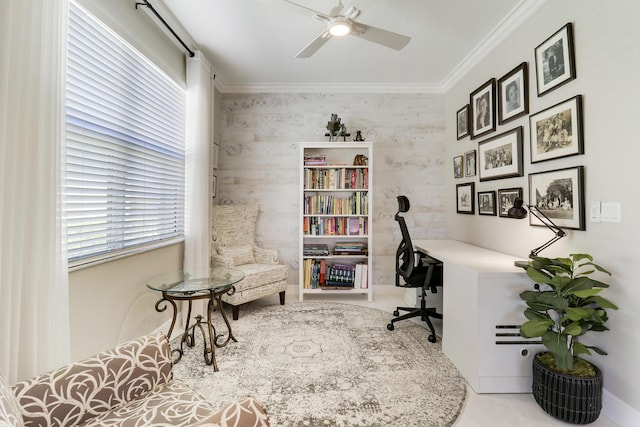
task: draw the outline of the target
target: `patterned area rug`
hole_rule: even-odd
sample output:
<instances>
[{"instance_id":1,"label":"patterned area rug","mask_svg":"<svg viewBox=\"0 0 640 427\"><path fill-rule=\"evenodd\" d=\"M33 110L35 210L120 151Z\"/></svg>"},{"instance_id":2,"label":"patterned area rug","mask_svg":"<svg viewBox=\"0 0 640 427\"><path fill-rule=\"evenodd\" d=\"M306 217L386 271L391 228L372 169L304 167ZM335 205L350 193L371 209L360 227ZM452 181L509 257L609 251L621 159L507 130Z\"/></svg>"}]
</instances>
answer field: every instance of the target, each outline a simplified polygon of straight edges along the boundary
<instances>
[{"instance_id":1,"label":"patterned area rug","mask_svg":"<svg viewBox=\"0 0 640 427\"><path fill-rule=\"evenodd\" d=\"M442 354L440 341L430 344L427 330L410 321L398 322L394 331L388 331L386 325L392 317L389 313L370 308L346 304L322 302L305 302L268 306L256 306L241 310L240 319L232 323L233 333L238 341L216 351L219 373L203 363L201 348L187 349L185 357L174 366L174 376L185 381L217 407L235 399L250 395L262 401L270 414L271 425L276 427L305 426L402 427L451 426L459 415L466 396L466 383L451 362Z\"/></svg>"}]
</instances>

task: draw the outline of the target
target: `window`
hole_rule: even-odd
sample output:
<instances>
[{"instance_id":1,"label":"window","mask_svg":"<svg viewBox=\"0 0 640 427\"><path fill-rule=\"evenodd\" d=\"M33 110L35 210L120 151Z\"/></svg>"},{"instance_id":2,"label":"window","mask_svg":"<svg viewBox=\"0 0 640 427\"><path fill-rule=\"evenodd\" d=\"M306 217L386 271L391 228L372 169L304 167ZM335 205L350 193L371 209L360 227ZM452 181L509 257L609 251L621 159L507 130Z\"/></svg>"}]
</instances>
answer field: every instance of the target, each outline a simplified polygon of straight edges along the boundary
<instances>
[{"instance_id":1,"label":"window","mask_svg":"<svg viewBox=\"0 0 640 427\"><path fill-rule=\"evenodd\" d=\"M184 206L185 144L184 129L185 91L130 46L74 3L70 1L66 107L66 183L65 187L69 262L71 267L120 256L145 248L184 239Z\"/></svg>"}]
</instances>

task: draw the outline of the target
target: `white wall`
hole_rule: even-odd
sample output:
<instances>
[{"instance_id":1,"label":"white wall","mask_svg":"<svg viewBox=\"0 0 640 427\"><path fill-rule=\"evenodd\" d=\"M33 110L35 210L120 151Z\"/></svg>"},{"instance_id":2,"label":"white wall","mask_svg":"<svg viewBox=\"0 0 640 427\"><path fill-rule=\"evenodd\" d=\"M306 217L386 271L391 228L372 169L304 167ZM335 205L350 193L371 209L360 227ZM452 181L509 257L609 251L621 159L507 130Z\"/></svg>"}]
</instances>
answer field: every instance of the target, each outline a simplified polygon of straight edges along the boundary
<instances>
[{"instance_id":1,"label":"white wall","mask_svg":"<svg viewBox=\"0 0 640 427\"><path fill-rule=\"evenodd\" d=\"M266 247L278 248L282 260L290 267L288 283L297 284L298 273L299 177L299 141L328 141L324 135L331 113L337 113L354 137L356 130L362 130L365 139L374 143L374 178L373 239L374 299L376 285L394 283L394 253L401 236L393 217L397 210L396 195L408 195L412 205L407 221L413 233L424 238L440 238L444 236L443 199L443 134L444 130L443 99L442 95L405 94L222 94L220 111L215 113L220 122L220 168L217 172L219 189L217 203L237 203L250 199L259 201L261 209L257 231L259 243Z\"/></svg>"},{"instance_id":2,"label":"white wall","mask_svg":"<svg viewBox=\"0 0 640 427\"><path fill-rule=\"evenodd\" d=\"M591 359L603 369L604 387L627 408L640 409L640 371L635 367L640 348L640 288L637 283L640 272L640 252L637 247L640 226L634 215L640 207L635 186L636 163L640 155L638 140L638 78L640 67L638 18L640 14L640 2L633 0L600 1L596 0L548 0L530 19L501 44L446 94L446 176L446 233L448 237L526 258L530 249L543 243L552 236L550 231L540 227L530 227L527 220L455 214L455 184L475 180L476 191L496 190L500 188L522 187L527 201L529 173L578 165L585 165L585 198L587 207L591 201L621 202L622 208L622 223L589 223L587 214L586 231L569 231L569 236L543 252L544 256L559 256L577 252L591 253L595 259L614 274L606 296L618 304L620 309L610 313L609 332L588 337L589 341L607 350L609 356L595 356ZM478 139L456 141L455 122L456 111L470 101L468 95L491 77L500 78L523 60L529 63L530 113L534 113L579 94L584 96L584 130L585 154L531 165L529 151L529 133L528 118L524 117L499 128L491 136L518 126L524 126L524 177L481 182L477 179L454 179L450 171L453 157L478 147ZM568 22L572 22L574 26L577 79L541 97L537 97L535 73L534 48ZM616 419L615 415L606 414L622 425L633 425Z\"/></svg>"}]
</instances>

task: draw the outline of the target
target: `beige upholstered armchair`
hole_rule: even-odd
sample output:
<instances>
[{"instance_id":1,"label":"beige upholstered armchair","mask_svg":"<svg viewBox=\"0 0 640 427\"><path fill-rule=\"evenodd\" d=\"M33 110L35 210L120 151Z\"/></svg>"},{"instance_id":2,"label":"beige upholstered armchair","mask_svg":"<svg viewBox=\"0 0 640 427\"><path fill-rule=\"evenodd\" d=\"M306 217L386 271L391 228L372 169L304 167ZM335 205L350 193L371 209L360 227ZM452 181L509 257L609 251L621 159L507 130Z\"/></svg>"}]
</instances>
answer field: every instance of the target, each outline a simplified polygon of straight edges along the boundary
<instances>
[{"instance_id":1,"label":"beige upholstered armchair","mask_svg":"<svg viewBox=\"0 0 640 427\"><path fill-rule=\"evenodd\" d=\"M277 250L258 247L255 242L255 230L259 209L256 203L240 205L222 205L213 207L212 218L212 267L222 266L241 270L246 275L243 280L235 284L236 292L231 295L224 295L222 300L232 306L233 319L237 320L239 316L239 306L244 303L277 293L280 297L280 304L284 305L288 271L288 266L279 263L279 258Z\"/></svg>"}]
</instances>

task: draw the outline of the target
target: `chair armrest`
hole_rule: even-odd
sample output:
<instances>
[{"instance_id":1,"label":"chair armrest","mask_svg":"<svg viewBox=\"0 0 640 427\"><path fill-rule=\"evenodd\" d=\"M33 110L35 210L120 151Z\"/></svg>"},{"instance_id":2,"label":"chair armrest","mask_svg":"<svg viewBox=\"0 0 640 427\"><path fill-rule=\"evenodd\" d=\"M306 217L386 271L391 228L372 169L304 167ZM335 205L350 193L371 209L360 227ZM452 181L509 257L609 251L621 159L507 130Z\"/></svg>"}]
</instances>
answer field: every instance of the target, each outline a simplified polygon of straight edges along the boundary
<instances>
[{"instance_id":1,"label":"chair armrest","mask_svg":"<svg viewBox=\"0 0 640 427\"><path fill-rule=\"evenodd\" d=\"M254 246L254 252L256 263L261 264L279 264L279 255L278 250L274 249L269 249L261 248L257 246Z\"/></svg>"},{"instance_id":2,"label":"chair armrest","mask_svg":"<svg viewBox=\"0 0 640 427\"><path fill-rule=\"evenodd\" d=\"M196 426L205 427L230 426L245 427L269 427L269 418L266 410L262 404L257 400L251 397L248 397L229 404L217 412L197 423Z\"/></svg>"},{"instance_id":3,"label":"chair armrest","mask_svg":"<svg viewBox=\"0 0 640 427\"><path fill-rule=\"evenodd\" d=\"M141 337L120 345L111 350L102 352L93 357L64 366L58 369L31 379L15 384L12 388L22 412L25 424L73 426L83 423L99 414L120 406L147 393L157 385L169 381L172 377L172 365L170 345L166 337L162 334Z\"/></svg>"},{"instance_id":4,"label":"chair armrest","mask_svg":"<svg viewBox=\"0 0 640 427\"><path fill-rule=\"evenodd\" d=\"M235 266L235 264L233 258L228 256L225 256L217 254L212 254L211 258L211 262L213 267L222 267L231 268Z\"/></svg>"}]
</instances>

